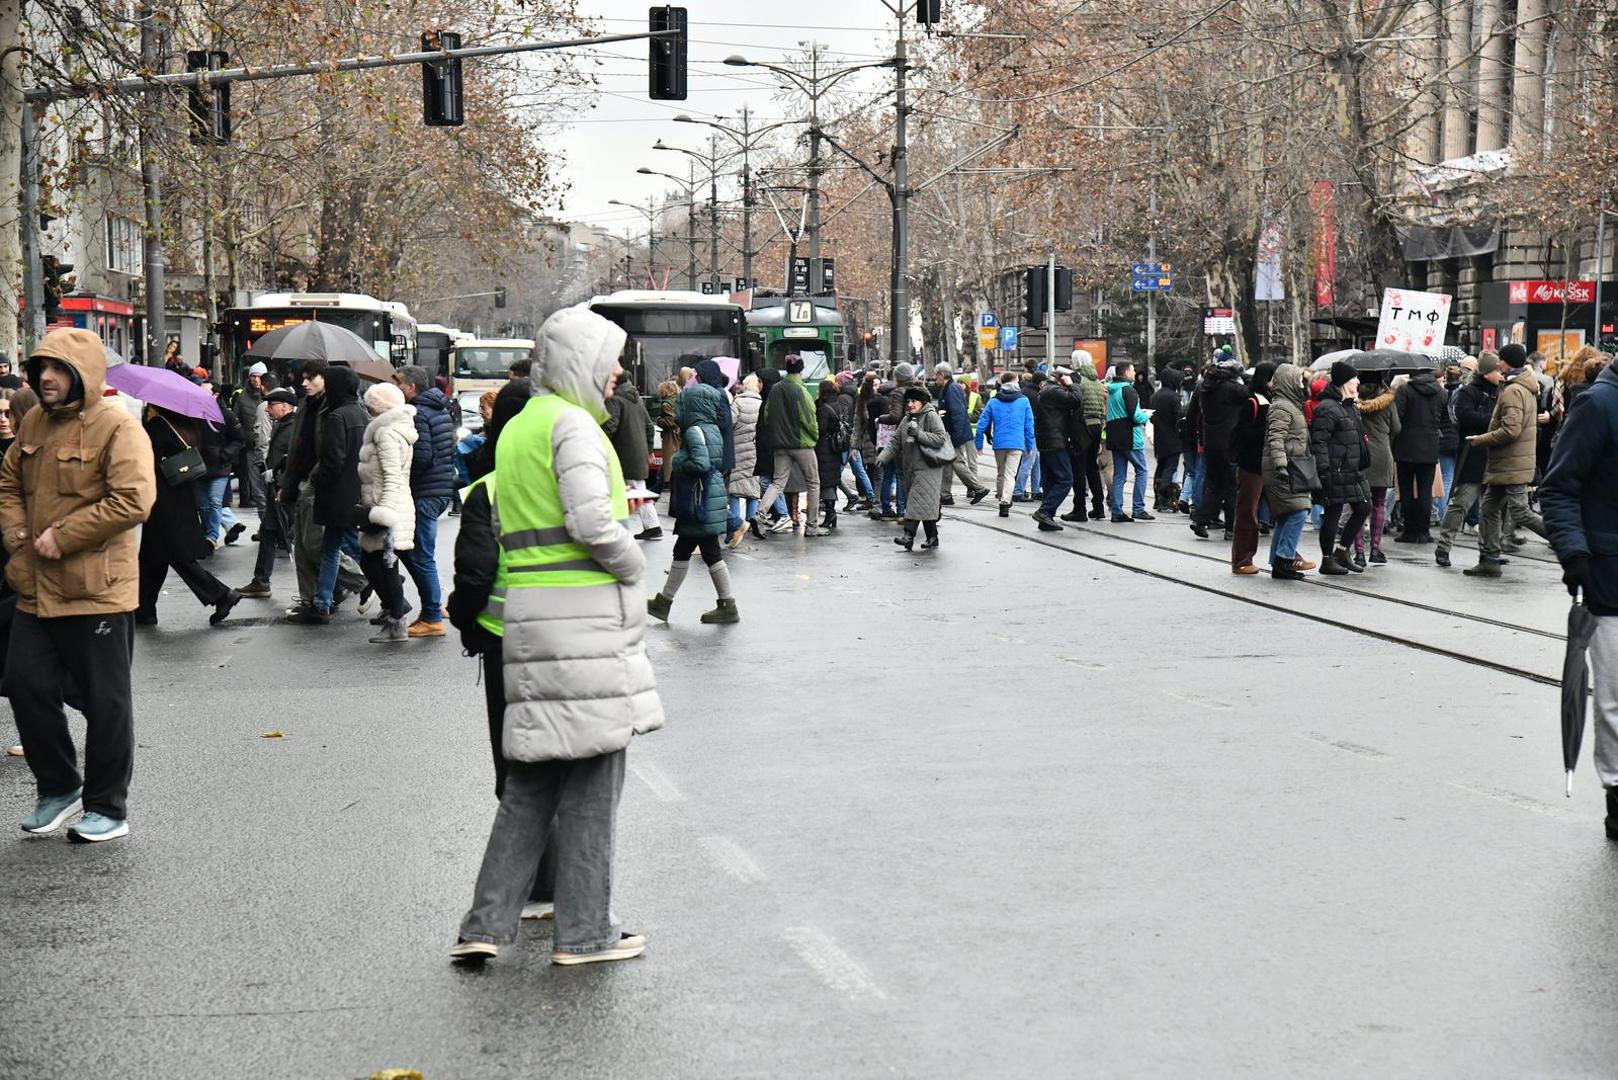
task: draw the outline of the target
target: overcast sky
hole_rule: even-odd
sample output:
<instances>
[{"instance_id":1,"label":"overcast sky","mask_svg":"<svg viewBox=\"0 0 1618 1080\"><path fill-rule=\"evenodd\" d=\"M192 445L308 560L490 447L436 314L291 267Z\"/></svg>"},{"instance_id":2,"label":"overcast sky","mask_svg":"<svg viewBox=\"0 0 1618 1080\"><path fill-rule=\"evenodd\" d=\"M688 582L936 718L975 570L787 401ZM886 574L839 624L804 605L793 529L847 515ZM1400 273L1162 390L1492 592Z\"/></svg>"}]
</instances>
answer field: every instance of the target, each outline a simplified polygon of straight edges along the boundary
<instances>
[{"instance_id":1,"label":"overcast sky","mask_svg":"<svg viewBox=\"0 0 1618 1080\"><path fill-rule=\"evenodd\" d=\"M556 216L599 225L621 234L643 228L644 216L608 203L611 198L644 205L647 197L674 188L670 182L635 173L640 165L685 177L686 156L652 149L654 141L704 150L710 129L671 121L679 113L731 122L744 104L753 110L761 123L806 111L806 105L792 106L778 99L771 72L722 66L724 57L738 52L751 59L775 62L801 51L798 42L820 41L834 62L853 63L890 55L894 18L880 0L823 0L799 5L766 0L690 0L689 95L685 102L655 102L647 99L646 42L630 42L594 50L604 57L594 106L567 124L557 141L566 157L564 176L571 186ZM579 14L595 18L602 33L646 30L648 5L644 0L581 0ZM728 191L721 185L720 199L737 197L734 180Z\"/></svg>"}]
</instances>

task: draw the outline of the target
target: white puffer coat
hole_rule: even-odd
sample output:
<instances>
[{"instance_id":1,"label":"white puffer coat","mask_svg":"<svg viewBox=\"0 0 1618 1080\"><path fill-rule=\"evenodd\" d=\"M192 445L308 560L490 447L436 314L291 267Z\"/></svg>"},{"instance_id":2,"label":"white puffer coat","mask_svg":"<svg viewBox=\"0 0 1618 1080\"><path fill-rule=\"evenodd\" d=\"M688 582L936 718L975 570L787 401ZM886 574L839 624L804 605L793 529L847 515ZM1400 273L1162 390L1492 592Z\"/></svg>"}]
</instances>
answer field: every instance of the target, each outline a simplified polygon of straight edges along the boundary
<instances>
[{"instance_id":1,"label":"white puffer coat","mask_svg":"<svg viewBox=\"0 0 1618 1080\"><path fill-rule=\"evenodd\" d=\"M387 529L387 533L371 530L361 530L360 544L362 551L380 551L391 536L391 547L399 552L412 548L415 528L415 514L410 482L413 446L418 437L414 419L415 409L409 405L400 405L374 417L365 429L358 465L362 506L367 508L370 522Z\"/></svg>"},{"instance_id":2,"label":"white puffer coat","mask_svg":"<svg viewBox=\"0 0 1618 1080\"><path fill-rule=\"evenodd\" d=\"M622 520L615 518L610 489L615 450L598 424L607 416L602 391L623 350L625 331L580 305L553 313L540 328L533 374L537 394L555 394L568 404L551 429L552 462L568 536L587 551L592 562L616 580L597 585L554 588L511 587L504 606L503 658L506 700L502 741L506 758L526 762L595 757L625 749L632 736L661 728L664 714L643 640L647 611L644 591L645 557ZM524 473L539 457L525 440L534 436L531 408L507 423L497 444L496 467L500 488L524 483Z\"/></svg>"}]
</instances>

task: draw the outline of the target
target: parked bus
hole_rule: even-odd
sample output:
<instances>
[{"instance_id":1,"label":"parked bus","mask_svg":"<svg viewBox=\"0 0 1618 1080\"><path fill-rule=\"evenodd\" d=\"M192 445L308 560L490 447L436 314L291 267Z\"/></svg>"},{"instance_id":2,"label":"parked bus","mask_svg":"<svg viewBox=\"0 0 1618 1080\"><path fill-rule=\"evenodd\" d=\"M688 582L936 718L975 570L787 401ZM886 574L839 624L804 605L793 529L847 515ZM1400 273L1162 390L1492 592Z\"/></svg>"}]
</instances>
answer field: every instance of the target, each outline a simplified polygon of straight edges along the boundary
<instances>
[{"instance_id":1,"label":"parked bus","mask_svg":"<svg viewBox=\"0 0 1618 1080\"><path fill-rule=\"evenodd\" d=\"M488 339L465 337L453 345L451 352L456 393L501 389L508 381L510 367L515 361L531 359L535 340L526 338Z\"/></svg>"},{"instance_id":2,"label":"parked bus","mask_svg":"<svg viewBox=\"0 0 1618 1080\"><path fill-rule=\"evenodd\" d=\"M451 351L454 344L471 336L451 327L435 324L425 323L417 325L417 364L427 369L434 376L453 374Z\"/></svg>"},{"instance_id":3,"label":"parked bus","mask_svg":"<svg viewBox=\"0 0 1618 1080\"><path fill-rule=\"evenodd\" d=\"M690 291L623 290L591 300L591 309L624 329L628 335L621 364L643 396L655 395L658 384L673 376L681 366L694 366L697 361L721 356L738 358L744 375L759 366L747 352L746 317L742 308L721 298Z\"/></svg>"},{"instance_id":4,"label":"parked bus","mask_svg":"<svg viewBox=\"0 0 1618 1080\"><path fill-rule=\"evenodd\" d=\"M804 381L814 391L821 380L832 374L843 351L843 319L832 297L754 296L752 309L747 314L748 337L762 359L762 367L781 368L787 355L795 353L805 359Z\"/></svg>"},{"instance_id":5,"label":"parked bus","mask_svg":"<svg viewBox=\"0 0 1618 1080\"><path fill-rule=\"evenodd\" d=\"M267 332L292 324L313 321L329 323L351 331L371 345L379 358L399 367L416 362L417 324L404 303L381 300L363 293L281 293L262 294L245 307L225 309L221 321L223 348L219 377L234 382L250 362L242 359L248 348ZM285 375L287 365L280 365L279 375Z\"/></svg>"}]
</instances>

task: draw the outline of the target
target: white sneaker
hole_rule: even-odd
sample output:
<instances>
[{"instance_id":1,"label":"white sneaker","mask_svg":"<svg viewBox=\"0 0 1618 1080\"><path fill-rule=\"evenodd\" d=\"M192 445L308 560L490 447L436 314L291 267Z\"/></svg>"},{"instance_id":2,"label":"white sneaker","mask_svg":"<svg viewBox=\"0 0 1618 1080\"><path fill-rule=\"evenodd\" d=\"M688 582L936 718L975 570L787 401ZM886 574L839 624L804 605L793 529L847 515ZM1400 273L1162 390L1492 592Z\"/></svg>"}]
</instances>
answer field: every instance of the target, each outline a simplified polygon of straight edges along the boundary
<instances>
[{"instance_id":1,"label":"white sneaker","mask_svg":"<svg viewBox=\"0 0 1618 1080\"><path fill-rule=\"evenodd\" d=\"M615 945L599 951L585 953L554 951L551 958L553 964L567 966L629 959L639 957L644 951L647 944L645 936L623 933L619 942Z\"/></svg>"},{"instance_id":2,"label":"white sneaker","mask_svg":"<svg viewBox=\"0 0 1618 1080\"><path fill-rule=\"evenodd\" d=\"M532 901L525 904L521 912L521 920L554 920L554 903Z\"/></svg>"},{"instance_id":3,"label":"white sneaker","mask_svg":"<svg viewBox=\"0 0 1618 1080\"><path fill-rule=\"evenodd\" d=\"M498 946L493 944L479 941L464 941L459 941L451 950L451 959L457 961L470 961L480 963L498 955Z\"/></svg>"},{"instance_id":4,"label":"white sneaker","mask_svg":"<svg viewBox=\"0 0 1618 1080\"><path fill-rule=\"evenodd\" d=\"M20 745L14 745L7 748L6 752L7 756L16 757L23 757L25 754L24 748Z\"/></svg>"},{"instance_id":5,"label":"white sneaker","mask_svg":"<svg viewBox=\"0 0 1618 1080\"><path fill-rule=\"evenodd\" d=\"M795 526L789 517L779 519L768 527L769 532L777 534L794 531Z\"/></svg>"}]
</instances>

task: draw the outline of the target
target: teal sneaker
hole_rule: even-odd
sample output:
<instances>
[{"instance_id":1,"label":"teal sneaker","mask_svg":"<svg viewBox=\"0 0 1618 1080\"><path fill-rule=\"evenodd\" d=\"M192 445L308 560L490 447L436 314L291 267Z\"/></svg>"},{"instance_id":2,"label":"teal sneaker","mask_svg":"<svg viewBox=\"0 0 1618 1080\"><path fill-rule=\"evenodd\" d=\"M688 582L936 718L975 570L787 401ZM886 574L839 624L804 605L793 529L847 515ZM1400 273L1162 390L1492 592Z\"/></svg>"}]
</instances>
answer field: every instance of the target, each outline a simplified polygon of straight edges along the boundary
<instances>
[{"instance_id":1,"label":"teal sneaker","mask_svg":"<svg viewBox=\"0 0 1618 1080\"><path fill-rule=\"evenodd\" d=\"M127 820L113 819L95 812L86 812L80 820L68 828L68 837L70 841L87 843L111 840L128 834Z\"/></svg>"},{"instance_id":2,"label":"teal sneaker","mask_svg":"<svg viewBox=\"0 0 1618 1080\"><path fill-rule=\"evenodd\" d=\"M70 817L81 809L82 787L66 794L40 798L35 809L21 824L22 830L32 834L42 835L54 832Z\"/></svg>"}]
</instances>

